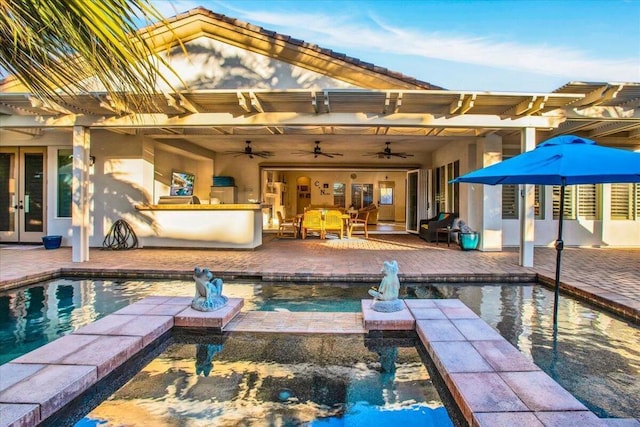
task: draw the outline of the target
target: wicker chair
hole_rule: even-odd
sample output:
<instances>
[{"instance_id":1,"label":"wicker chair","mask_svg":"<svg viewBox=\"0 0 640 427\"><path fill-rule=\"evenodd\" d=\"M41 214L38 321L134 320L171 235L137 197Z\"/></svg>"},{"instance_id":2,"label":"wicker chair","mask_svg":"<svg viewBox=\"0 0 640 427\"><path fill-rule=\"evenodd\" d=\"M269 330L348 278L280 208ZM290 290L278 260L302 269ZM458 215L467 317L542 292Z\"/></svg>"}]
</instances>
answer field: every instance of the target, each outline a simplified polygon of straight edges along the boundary
<instances>
[{"instance_id":1,"label":"wicker chair","mask_svg":"<svg viewBox=\"0 0 640 427\"><path fill-rule=\"evenodd\" d=\"M339 232L339 238L342 239L344 234L344 224L343 213L338 210L328 210L325 214L324 227L323 234L322 238L326 238L327 231L332 231Z\"/></svg>"},{"instance_id":2,"label":"wicker chair","mask_svg":"<svg viewBox=\"0 0 640 427\"><path fill-rule=\"evenodd\" d=\"M434 242L438 240L438 229L450 227L453 225L454 220L458 217L458 213L446 212L442 212L432 218L420 220L419 227L419 236L428 242Z\"/></svg>"},{"instance_id":3,"label":"wicker chair","mask_svg":"<svg viewBox=\"0 0 640 427\"><path fill-rule=\"evenodd\" d=\"M322 212L319 210L307 210L304 214L301 228L302 234L302 238L305 239L307 235L310 231L317 231L322 239L324 233L323 229Z\"/></svg>"}]
</instances>

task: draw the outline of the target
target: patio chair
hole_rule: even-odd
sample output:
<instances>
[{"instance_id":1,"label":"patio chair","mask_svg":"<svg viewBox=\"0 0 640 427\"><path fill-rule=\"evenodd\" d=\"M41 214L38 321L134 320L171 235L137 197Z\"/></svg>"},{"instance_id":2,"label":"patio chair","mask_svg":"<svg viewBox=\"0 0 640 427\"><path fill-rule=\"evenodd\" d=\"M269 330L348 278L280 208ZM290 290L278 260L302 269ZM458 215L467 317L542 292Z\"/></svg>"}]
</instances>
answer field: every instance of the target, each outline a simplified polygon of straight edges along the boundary
<instances>
[{"instance_id":1,"label":"patio chair","mask_svg":"<svg viewBox=\"0 0 640 427\"><path fill-rule=\"evenodd\" d=\"M458 213L446 212L441 212L433 218L420 220L419 227L419 236L428 242L433 242L438 241L438 229L445 229L452 226L454 221L458 217Z\"/></svg>"},{"instance_id":2,"label":"patio chair","mask_svg":"<svg viewBox=\"0 0 640 427\"><path fill-rule=\"evenodd\" d=\"M349 220L348 238L351 238L354 229L364 229L365 238L368 238L368 223L369 219L370 211L365 211L359 213L357 217Z\"/></svg>"},{"instance_id":3,"label":"patio chair","mask_svg":"<svg viewBox=\"0 0 640 427\"><path fill-rule=\"evenodd\" d=\"M277 237L284 237L284 233L292 233L294 238L298 236L298 223L296 218L284 218L279 210L277 212L278 222L279 226L277 234Z\"/></svg>"},{"instance_id":4,"label":"patio chair","mask_svg":"<svg viewBox=\"0 0 640 427\"><path fill-rule=\"evenodd\" d=\"M304 214L302 222L302 238L305 239L308 233L312 231L317 231L322 239L323 235L322 212L319 210L307 210Z\"/></svg>"},{"instance_id":5,"label":"patio chair","mask_svg":"<svg viewBox=\"0 0 640 427\"><path fill-rule=\"evenodd\" d=\"M327 232L332 231L339 232L339 238L342 239L344 234L344 220L343 213L337 209L335 210L329 210L325 213L325 217L323 234L323 238L327 238L326 237Z\"/></svg>"}]
</instances>

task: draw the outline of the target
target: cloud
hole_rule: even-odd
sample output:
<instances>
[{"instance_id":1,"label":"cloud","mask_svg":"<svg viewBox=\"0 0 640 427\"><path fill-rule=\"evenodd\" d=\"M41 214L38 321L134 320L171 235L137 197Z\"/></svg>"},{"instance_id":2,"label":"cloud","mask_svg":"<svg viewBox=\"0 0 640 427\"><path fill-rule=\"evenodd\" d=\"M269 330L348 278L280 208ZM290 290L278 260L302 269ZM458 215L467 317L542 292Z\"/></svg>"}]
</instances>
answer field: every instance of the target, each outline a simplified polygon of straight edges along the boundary
<instances>
[{"instance_id":1,"label":"cloud","mask_svg":"<svg viewBox=\"0 0 640 427\"><path fill-rule=\"evenodd\" d=\"M180 0L156 0L152 2L153 6L160 12L162 16L167 17L171 17L189 10L198 7L202 4L202 1Z\"/></svg>"},{"instance_id":2,"label":"cloud","mask_svg":"<svg viewBox=\"0 0 640 427\"><path fill-rule=\"evenodd\" d=\"M396 55L409 55L420 58L450 61L458 63L491 67L519 72L561 77L571 80L602 81L640 81L640 65L636 57L613 59L595 58L588 53L562 44L562 40L558 40L557 44L528 44L515 41L501 40L495 36L480 37L461 34L452 34L397 27L373 16L359 23L351 19L349 14L335 15L303 13L275 12L239 9L228 3L214 2L225 9L229 10L239 19L313 43L323 47L335 49L352 56L370 52L384 52ZM367 61L366 57L359 56L361 60Z\"/></svg>"}]
</instances>

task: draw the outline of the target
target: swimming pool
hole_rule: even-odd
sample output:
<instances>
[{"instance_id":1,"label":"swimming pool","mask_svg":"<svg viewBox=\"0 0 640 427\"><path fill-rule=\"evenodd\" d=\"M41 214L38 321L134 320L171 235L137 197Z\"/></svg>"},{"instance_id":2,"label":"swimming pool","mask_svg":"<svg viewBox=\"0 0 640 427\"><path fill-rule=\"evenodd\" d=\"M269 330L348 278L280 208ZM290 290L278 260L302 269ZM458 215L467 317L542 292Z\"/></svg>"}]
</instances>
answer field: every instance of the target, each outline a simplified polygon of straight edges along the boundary
<instances>
[{"instance_id":1,"label":"swimming pool","mask_svg":"<svg viewBox=\"0 0 640 427\"><path fill-rule=\"evenodd\" d=\"M617 317L565 296L560 299L558 333L554 336L552 324L552 292L540 285L439 285L405 284L402 288L402 298L449 297L459 298L535 363L600 417L640 418L640 329ZM2 364L43 344L108 314L147 295L192 295L193 283L189 281L115 281L58 279L40 285L0 293L0 341ZM276 284L254 282L250 283L229 283L225 285L225 295L245 298L244 310L359 311L361 298L368 298L366 285L344 286L321 284Z\"/></svg>"},{"instance_id":2,"label":"swimming pool","mask_svg":"<svg viewBox=\"0 0 640 427\"><path fill-rule=\"evenodd\" d=\"M373 339L358 335L308 335L231 333L222 337L196 337L196 343L189 337L176 337L164 352L155 358L122 387L78 422L77 427L105 425L150 425L229 426L248 425L291 426L391 425L454 426L415 347L416 339Z\"/></svg>"}]
</instances>

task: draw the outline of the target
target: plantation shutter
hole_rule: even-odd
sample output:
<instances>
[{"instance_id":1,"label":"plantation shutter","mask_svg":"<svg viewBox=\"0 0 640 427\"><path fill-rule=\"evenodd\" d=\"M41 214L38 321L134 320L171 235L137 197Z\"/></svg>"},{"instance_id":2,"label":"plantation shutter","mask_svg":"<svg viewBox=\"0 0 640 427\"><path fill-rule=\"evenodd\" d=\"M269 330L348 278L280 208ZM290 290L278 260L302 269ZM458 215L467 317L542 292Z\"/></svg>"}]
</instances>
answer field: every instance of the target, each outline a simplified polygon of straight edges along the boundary
<instances>
[{"instance_id":1,"label":"plantation shutter","mask_svg":"<svg viewBox=\"0 0 640 427\"><path fill-rule=\"evenodd\" d=\"M510 185L502 185L502 219L518 219L518 185L508 184Z\"/></svg>"},{"instance_id":2,"label":"plantation shutter","mask_svg":"<svg viewBox=\"0 0 640 427\"><path fill-rule=\"evenodd\" d=\"M575 190L575 186L565 186L565 200L564 219L575 219L574 198ZM553 206L553 219L559 219L560 205L560 186L553 186L553 200L552 198Z\"/></svg>"},{"instance_id":3,"label":"plantation shutter","mask_svg":"<svg viewBox=\"0 0 640 427\"><path fill-rule=\"evenodd\" d=\"M628 184L616 183L611 185L611 220L625 220L632 219L633 196L633 184Z\"/></svg>"},{"instance_id":4,"label":"plantation shutter","mask_svg":"<svg viewBox=\"0 0 640 427\"><path fill-rule=\"evenodd\" d=\"M595 184L589 184L585 185L577 185L578 197L578 216L585 219L589 219L593 220L598 219L598 205L597 188Z\"/></svg>"},{"instance_id":5,"label":"plantation shutter","mask_svg":"<svg viewBox=\"0 0 640 427\"><path fill-rule=\"evenodd\" d=\"M636 183L635 185L634 183L635 191L635 206L634 219L636 219L640 218L640 184Z\"/></svg>"},{"instance_id":6,"label":"plantation shutter","mask_svg":"<svg viewBox=\"0 0 640 427\"><path fill-rule=\"evenodd\" d=\"M535 219L544 219L544 186L540 185L536 185L534 195L534 211Z\"/></svg>"}]
</instances>

